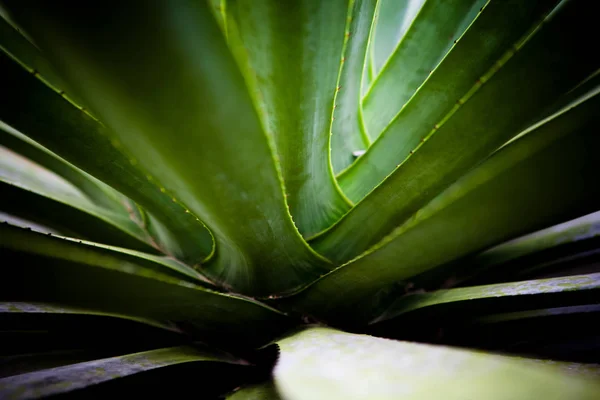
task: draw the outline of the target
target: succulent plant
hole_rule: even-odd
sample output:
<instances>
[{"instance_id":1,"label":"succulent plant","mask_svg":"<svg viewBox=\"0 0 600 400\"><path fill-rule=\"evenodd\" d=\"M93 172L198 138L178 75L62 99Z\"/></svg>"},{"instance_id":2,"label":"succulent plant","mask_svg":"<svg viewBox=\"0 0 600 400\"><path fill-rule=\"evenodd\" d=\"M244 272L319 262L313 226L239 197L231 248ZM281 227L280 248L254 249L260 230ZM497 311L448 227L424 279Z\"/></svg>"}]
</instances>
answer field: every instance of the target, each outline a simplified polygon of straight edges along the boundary
<instances>
[{"instance_id":1,"label":"succulent plant","mask_svg":"<svg viewBox=\"0 0 600 400\"><path fill-rule=\"evenodd\" d=\"M90 2L2 0L0 24L0 58L2 98L0 109L0 249L4 266L0 287L0 398L26 399L53 396L92 398L121 395L247 399L598 399L599 389L600 332L594 323L600 312L599 234L600 63L587 42L597 37L594 2L585 0L142 0Z\"/></svg>"}]
</instances>

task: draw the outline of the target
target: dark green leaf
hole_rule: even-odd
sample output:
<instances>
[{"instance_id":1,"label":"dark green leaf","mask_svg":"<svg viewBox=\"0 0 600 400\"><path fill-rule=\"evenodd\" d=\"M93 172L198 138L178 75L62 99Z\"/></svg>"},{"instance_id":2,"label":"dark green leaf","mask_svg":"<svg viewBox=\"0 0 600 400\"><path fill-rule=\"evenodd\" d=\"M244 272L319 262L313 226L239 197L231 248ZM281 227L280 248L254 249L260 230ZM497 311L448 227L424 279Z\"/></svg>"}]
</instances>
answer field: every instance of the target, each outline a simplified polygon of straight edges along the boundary
<instances>
[{"instance_id":1,"label":"dark green leaf","mask_svg":"<svg viewBox=\"0 0 600 400\"><path fill-rule=\"evenodd\" d=\"M185 271L169 260L129 251L53 237L1 224L0 229L1 242L0 255L4 260L10 260L5 267L5 278L0 281L0 296L1 300L44 302L52 302L161 320L186 321L206 340L224 344L228 346L258 345L263 343L290 326L290 322L280 313L252 300L214 291L174 276Z\"/></svg>"}]
</instances>

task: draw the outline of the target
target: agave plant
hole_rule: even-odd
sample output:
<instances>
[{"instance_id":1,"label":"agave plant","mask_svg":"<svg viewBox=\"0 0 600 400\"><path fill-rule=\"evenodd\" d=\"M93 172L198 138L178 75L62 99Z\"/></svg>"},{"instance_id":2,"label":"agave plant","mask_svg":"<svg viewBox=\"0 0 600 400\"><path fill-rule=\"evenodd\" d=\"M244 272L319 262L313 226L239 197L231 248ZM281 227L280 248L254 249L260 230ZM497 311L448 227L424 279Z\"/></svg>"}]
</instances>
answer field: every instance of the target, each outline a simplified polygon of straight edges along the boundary
<instances>
[{"instance_id":1,"label":"agave plant","mask_svg":"<svg viewBox=\"0 0 600 400\"><path fill-rule=\"evenodd\" d=\"M600 222L600 134L600 83L598 58L584 42L597 36L594 2L585 0L181 0L80 2L28 0L2 0L0 31L2 104L0 110L1 255L4 275L0 281L0 398L28 399L57 395L88 398L135 393L242 399L597 399L600 351L596 321L600 312L600 274L596 273Z\"/></svg>"}]
</instances>

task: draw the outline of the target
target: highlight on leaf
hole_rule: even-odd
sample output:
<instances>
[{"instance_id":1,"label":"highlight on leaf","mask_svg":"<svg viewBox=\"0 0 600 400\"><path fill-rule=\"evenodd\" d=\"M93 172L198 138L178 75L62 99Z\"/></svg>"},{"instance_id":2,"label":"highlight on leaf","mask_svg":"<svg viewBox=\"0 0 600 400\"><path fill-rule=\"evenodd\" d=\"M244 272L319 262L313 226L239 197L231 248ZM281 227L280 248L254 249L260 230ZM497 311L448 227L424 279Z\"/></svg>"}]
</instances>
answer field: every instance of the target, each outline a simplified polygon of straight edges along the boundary
<instances>
[{"instance_id":1,"label":"highlight on leaf","mask_svg":"<svg viewBox=\"0 0 600 400\"><path fill-rule=\"evenodd\" d=\"M582 0L176 0L76 3L65 0L0 0L0 255L4 274L0 285L0 399L108 398L132 391L141 396L279 400L437 398L597 399L600 388L600 331L595 324L600 312L600 192L599 185L600 64L592 50L580 44L597 35L593 2Z\"/></svg>"}]
</instances>

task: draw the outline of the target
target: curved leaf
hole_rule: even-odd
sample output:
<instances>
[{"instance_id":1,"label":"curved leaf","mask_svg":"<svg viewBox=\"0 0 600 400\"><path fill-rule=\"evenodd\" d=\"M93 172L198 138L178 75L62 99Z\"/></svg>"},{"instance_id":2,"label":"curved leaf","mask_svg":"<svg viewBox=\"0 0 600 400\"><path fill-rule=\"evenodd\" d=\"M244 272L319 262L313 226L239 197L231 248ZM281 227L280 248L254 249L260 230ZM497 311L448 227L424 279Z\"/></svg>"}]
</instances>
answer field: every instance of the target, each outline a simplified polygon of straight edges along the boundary
<instances>
[{"instance_id":1,"label":"curved leaf","mask_svg":"<svg viewBox=\"0 0 600 400\"><path fill-rule=\"evenodd\" d=\"M330 164L329 148L332 112L337 91L345 88L336 87L343 49L349 0L306 0L292 3L275 0L234 0L228 2L227 7L229 43L250 89L264 129L274 142L285 185L285 189L291 214L298 229L305 237L313 235L325 229L341 217L349 208L334 179Z\"/></svg>"},{"instance_id":2,"label":"curved leaf","mask_svg":"<svg viewBox=\"0 0 600 400\"><path fill-rule=\"evenodd\" d=\"M164 368L184 363L211 362L237 364L236 360L219 353L202 350L189 346L179 346L91 361L39 371L4 378L0 379L0 394L3 398L20 399L32 399L67 393L116 379L125 377L159 368Z\"/></svg>"},{"instance_id":3,"label":"curved leaf","mask_svg":"<svg viewBox=\"0 0 600 400\"><path fill-rule=\"evenodd\" d=\"M552 0L519 2L491 0L473 22L462 36L458 38L450 51L403 107L399 110L390 123L364 155L338 177L342 189L353 201L358 201L394 171L400 162L410 155L431 131L432 127L439 123L456 105L457 99L460 99L503 53L547 14L558 1Z\"/></svg>"},{"instance_id":4,"label":"curved leaf","mask_svg":"<svg viewBox=\"0 0 600 400\"><path fill-rule=\"evenodd\" d=\"M290 322L281 314L255 301L217 292L175 277L175 266L166 261L160 262L159 258L128 251L81 243L41 234L2 224L0 228L0 252L3 260L12 260L4 268L10 268L10 277L0 280L0 299L15 301L50 302L150 318L158 320L186 321L204 339L231 347L263 344L290 326ZM251 331L246 328L253 325Z\"/></svg>"},{"instance_id":5,"label":"curved leaf","mask_svg":"<svg viewBox=\"0 0 600 400\"><path fill-rule=\"evenodd\" d=\"M459 258L521 235L598 210L600 191L596 184L596 172L600 166L595 150L600 144L600 138L597 134L599 95L597 91L581 101L579 105L565 110L532 128L518 139L505 146L483 163L464 176L398 228L382 242L360 257L322 278L303 292L289 299L289 304L318 316L340 321L355 322L371 318L371 307L377 308L378 296L386 296L386 288L390 283L407 284L416 276ZM456 266L447 269L440 268L438 273L450 279Z\"/></svg>"},{"instance_id":6,"label":"curved leaf","mask_svg":"<svg viewBox=\"0 0 600 400\"><path fill-rule=\"evenodd\" d=\"M476 271L475 280L483 280L498 279L499 275L510 274L519 274L535 268L546 267L548 263L563 261L565 256L569 259L581 252L585 256L597 248L597 239L600 239L600 211L526 235L498 245L464 261L468 266L468 270ZM528 264L524 269L522 265L519 271L515 271L515 267L509 266L511 262L522 264L524 261Z\"/></svg>"},{"instance_id":7,"label":"curved leaf","mask_svg":"<svg viewBox=\"0 0 600 400\"><path fill-rule=\"evenodd\" d=\"M383 182L329 230L312 242L316 250L338 263L354 258L377 243L462 175L522 129L524 125L550 105L562 94L576 85L598 68L598 61L587 51L572 44L590 34L593 25L588 2L575 0L566 3L548 17L543 25L490 70L468 95L468 101L456 105L455 110L436 126L429 137ZM540 65L552 66L540 70Z\"/></svg>"},{"instance_id":8,"label":"curved leaf","mask_svg":"<svg viewBox=\"0 0 600 400\"><path fill-rule=\"evenodd\" d=\"M57 174L68 181L80 190L93 202L100 206L113 210L123 211L124 203L132 205L131 201L118 192L102 182L74 166L26 136L0 121L0 145L1 145L24 157Z\"/></svg>"},{"instance_id":9,"label":"curved leaf","mask_svg":"<svg viewBox=\"0 0 600 400\"><path fill-rule=\"evenodd\" d=\"M331 160L334 172L338 172L350 165L354 159L354 153L365 149L369 146L370 141L365 132L362 119L361 94L363 71L367 62L367 50L377 0L357 0L353 2L349 17L349 34L345 44L338 84L339 89L335 97L330 145L331 149Z\"/></svg>"},{"instance_id":10,"label":"curved leaf","mask_svg":"<svg viewBox=\"0 0 600 400\"><path fill-rule=\"evenodd\" d=\"M93 14L83 5L66 7L33 0L7 3L15 18L38 42L41 47L106 124L114 130L111 134L128 154L181 204L205 223L214 235L216 247L213 257L202 266L202 272L218 283L241 293L263 296L293 292L331 269L332 265L311 250L296 229L289 214L279 173L268 138L265 134L246 88L208 3L193 1L126 2L118 5L98 4ZM137 17L134 25L129 17L134 13Z\"/></svg>"},{"instance_id":11,"label":"curved leaf","mask_svg":"<svg viewBox=\"0 0 600 400\"><path fill-rule=\"evenodd\" d=\"M124 202L120 210L109 210L95 204L77 188L61 177L29 160L18 155L0 145L0 185L3 194L0 200L0 209L13 215L43 223L62 232L66 227L66 232L75 232L79 238L85 238L108 244L156 253L156 249L151 246L152 240L142 228L137 220L128 213Z\"/></svg>"},{"instance_id":12,"label":"curved leaf","mask_svg":"<svg viewBox=\"0 0 600 400\"><path fill-rule=\"evenodd\" d=\"M552 399L595 399L600 388L597 381L566 373L560 369L532 363L514 358L485 353L424 344L387 340L364 335L349 334L325 328L312 328L278 341L281 351L280 359L274 371L275 383L284 398L291 400L354 399L444 399L529 399L547 398Z\"/></svg>"},{"instance_id":13,"label":"curved leaf","mask_svg":"<svg viewBox=\"0 0 600 400\"><path fill-rule=\"evenodd\" d=\"M195 264L207 257L212 251L212 237L201 222L173 200L164 190L153 181L115 146L116 142L110 140L106 128L83 110L75 107L62 93L52 88L10 57L7 53L0 51L0 80L4 89L3 93L9 100L0 107L0 119L13 128L22 133L56 154L118 190L143 206L158 217L147 216L146 227L163 252L173 255L191 264Z\"/></svg>"},{"instance_id":14,"label":"curved leaf","mask_svg":"<svg viewBox=\"0 0 600 400\"><path fill-rule=\"evenodd\" d=\"M396 318L408 317L420 313L426 313L428 318L439 318L460 309L461 319L466 314L471 315L510 312L560 306L585 305L594 302L600 292L600 274L594 274L516 282L503 283L490 285L459 288L423 293L412 294L401 298L392 303L384 313L374 319L371 323L379 323Z\"/></svg>"},{"instance_id":15,"label":"curved leaf","mask_svg":"<svg viewBox=\"0 0 600 400\"><path fill-rule=\"evenodd\" d=\"M364 123L368 134L371 139L376 139L383 130L422 83L452 46L453 42L462 34L466 27L475 17L487 0L459 0L445 1L431 0L424 2L391 55L377 76L363 100L363 107Z\"/></svg>"},{"instance_id":16,"label":"curved leaf","mask_svg":"<svg viewBox=\"0 0 600 400\"><path fill-rule=\"evenodd\" d=\"M371 56L370 61L374 76L378 74L408 30L421 9L426 0L379 0L378 4L377 17L370 44Z\"/></svg>"}]
</instances>

